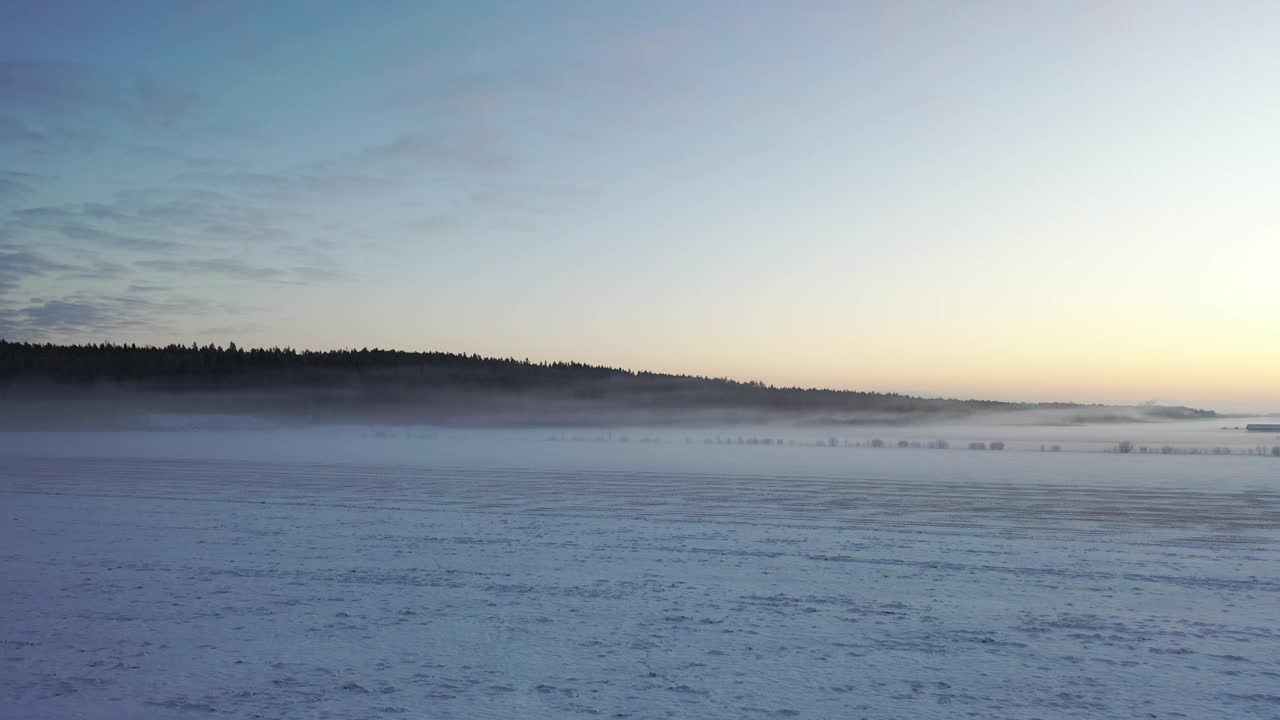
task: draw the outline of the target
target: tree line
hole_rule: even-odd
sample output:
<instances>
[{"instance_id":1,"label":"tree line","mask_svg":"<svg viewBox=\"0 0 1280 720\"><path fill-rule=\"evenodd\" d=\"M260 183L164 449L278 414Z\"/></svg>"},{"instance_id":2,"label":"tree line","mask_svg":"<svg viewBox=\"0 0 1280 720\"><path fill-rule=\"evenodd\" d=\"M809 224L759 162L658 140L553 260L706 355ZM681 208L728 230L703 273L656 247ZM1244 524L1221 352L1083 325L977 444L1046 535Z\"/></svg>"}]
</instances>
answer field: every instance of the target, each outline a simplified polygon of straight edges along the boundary
<instances>
[{"instance_id":1,"label":"tree line","mask_svg":"<svg viewBox=\"0 0 1280 720\"><path fill-rule=\"evenodd\" d=\"M418 352L373 348L314 351L281 347L244 349L235 345L147 345L106 343L74 345L0 341L0 383L12 386L48 382L77 386L116 382L165 391L306 388L361 388L384 396L398 388L496 393L535 393L637 408L741 408L803 412L951 413L956 415L1033 408L1071 408L1084 406L1067 403L1039 404L915 397L902 394L792 387L777 387L759 382L650 372L572 362L543 362L438 351Z\"/></svg>"}]
</instances>

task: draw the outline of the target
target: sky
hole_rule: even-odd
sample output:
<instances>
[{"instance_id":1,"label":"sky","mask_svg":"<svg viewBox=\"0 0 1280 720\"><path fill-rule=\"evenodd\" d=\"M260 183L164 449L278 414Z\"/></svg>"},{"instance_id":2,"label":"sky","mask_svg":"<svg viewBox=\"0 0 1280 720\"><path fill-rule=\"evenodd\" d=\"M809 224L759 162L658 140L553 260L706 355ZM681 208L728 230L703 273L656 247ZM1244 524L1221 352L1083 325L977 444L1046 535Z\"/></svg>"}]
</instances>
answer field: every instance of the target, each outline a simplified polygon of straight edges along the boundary
<instances>
[{"instance_id":1,"label":"sky","mask_svg":"<svg viewBox=\"0 0 1280 720\"><path fill-rule=\"evenodd\" d=\"M1280 410L1280 4L1261 2L456 2L7 2L0 30L0 336L12 340L430 349L761 380L771 383L1000 399L1132 403L1154 400L1226 410Z\"/></svg>"}]
</instances>

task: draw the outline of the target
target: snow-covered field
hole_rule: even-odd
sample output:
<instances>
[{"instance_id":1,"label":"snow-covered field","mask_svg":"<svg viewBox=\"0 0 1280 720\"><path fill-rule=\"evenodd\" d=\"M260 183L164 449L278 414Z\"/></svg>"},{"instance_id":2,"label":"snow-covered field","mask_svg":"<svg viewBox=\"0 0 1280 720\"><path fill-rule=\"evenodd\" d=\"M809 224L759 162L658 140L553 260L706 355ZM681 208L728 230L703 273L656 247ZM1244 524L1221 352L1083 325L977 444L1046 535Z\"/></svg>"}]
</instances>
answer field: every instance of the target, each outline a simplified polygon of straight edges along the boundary
<instances>
[{"instance_id":1,"label":"snow-covered field","mask_svg":"<svg viewBox=\"0 0 1280 720\"><path fill-rule=\"evenodd\" d=\"M951 442L1007 440L1006 452L896 448L736 445L707 443L713 432L622 433L504 432L362 429L0 434L0 718L570 718L1256 718L1280 718L1280 457L1103 453L1117 439L1248 448L1259 439L1201 424L1077 430L950 429ZM885 440L936 437L941 430L887 431ZM1060 436L1064 452L1037 451ZM874 431L846 431L855 445Z\"/></svg>"}]
</instances>

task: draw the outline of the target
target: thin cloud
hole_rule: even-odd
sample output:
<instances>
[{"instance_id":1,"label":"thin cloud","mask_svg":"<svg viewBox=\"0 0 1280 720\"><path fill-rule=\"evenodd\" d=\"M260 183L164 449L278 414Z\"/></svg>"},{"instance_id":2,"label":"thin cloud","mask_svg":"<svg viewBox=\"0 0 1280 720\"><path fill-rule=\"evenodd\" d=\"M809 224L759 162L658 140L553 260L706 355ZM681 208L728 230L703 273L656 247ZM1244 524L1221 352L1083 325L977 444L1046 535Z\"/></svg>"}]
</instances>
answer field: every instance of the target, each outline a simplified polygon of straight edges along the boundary
<instances>
[{"instance_id":1,"label":"thin cloud","mask_svg":"<svg viewBox=\"0 0 1280 720\"><path fill-rule=\"evenodd\" d=\"M59 272L73 270L72 266L50 260L38 254L28 251L18 251L14 252L0 252L0 296L16 288L25 280L29 278L44 276Z\"/></svg>"},{"instance_id":2,"label":"thin cloud","mask_svg":"<svg viewBox=\"0 0 1280 720\"><path fill-rule=\"evenodd\" d=\"M141 283L131 283L127 288L130 293L152 293L169 292L173 290L173 287L169 286Z\"/></svg>"},{"instance_id":3,"label":"thin cloud","mask_svg":"<svg viewBox=\"0 0 1280 720\"><path fill-rule=\"evenodd\" d=\"M244 323L206 328L198 332L203 336L220 336L225 337L260 333L268 328L260 323L249 322Z\"/></svg>"},{"instance_id":4,"label":"thin cloud","mask_svg":"<svg viewBox=\"0 0 1280 720\"><path fill-rule=\"evenodd\" d=\"M349 273L334 269L309 266L299 266L292 268L292 273L303 282L310 283L327 283L340 282L350 279Z\"/></svg>"},{"instance_id":5,"label":"thin cloud","mask_svg":"<svg viewBox=\"0 0 1280 720\"><path fill-rule=\"evenodd\" d=\"M12 115L0 114L0 146L32 146L44 143L48 138L47 134L32 127L23 119Z\"/></svg>"},{"instance_id":6,"label":"thin cloud","mask_svg":"<svg viewBox=\"0 0 1280 720\"><path fill-rule=\"evenodd\" d=\"M263 193L280 194L296 190L297 179L284 174L237 170L189 170L180 173L174 177L175 182L192 184L199 186L225 189L240 193L248 193L259 194Z\"/></svg>"},{"instance_id":7,"label":"thin cloud","mask_svg":"<svg viewBox=\"0 0 1280 720\"><path fill-rule=\"evenodd\" d=\"M36 174L10 171L0 171L0 202L17 200L35 192L37 178ZM0 135L4 131L0 129Z\"/></svg>"},{"instance_id":8,"label":"thin cloud","mask_svg":"<svg viewBox=\"0 0 1280 720\"><path fill-rule=\"evenodd\" d=\"M10 211L6 226L11 235L23 235L29 243L45 243L52 237L69 240L79 247L110 247L142 254L166 256L212 244L240 248L247 247L266 248L289 237L289 233L280 227L275 216L282 214L256 205L239 204L216 193L178 193L164 199L129 197L107 202L94 202L21 208Z\"/></svg>"},{"instance_id":9,"label":"thin cloud","mask_svg":"<svg viewBox=\"0 0 1280 720\"><path fill-rule=\"evenodd\" d=\"M83 64L37 60L12 59L0 61L0 97L4 97L8 108L29 120L57 124L76 124L90 114L107 113L118 120L146 128L170 128L191 115L198 104L198 97L185 90L168 86L146 77L117 77Z\"/></svg>"},{"instance_id":10,"label":"thin cloud","mask_svg":"<svg viewBox=\"0 0 1280 720\"><path fill-rule=\"evenodd\" d=\"M70 239L101 245L108 245L123 249L153 253L170 253L185 247L181 244L172 241L117 233L82 223L65 223L56 228L64 236Z\"/></svg>"},{"instance_id":11,"label":"thin cloud","mask_svg":"<svg viewBox=\"0 0 1280 720\"><path fill-rule=\"evenodd\" d=\"M15 199L19 197L28 195L33 192L33 188L21 182L4 178L0 178L0 202Z\"/></svg>"},{"instance_id":12,"label":"thin cloud","mask_svg":"<svg viewBox=\"0 0 1280 720\"><path fill-rule=\"evenodd\" d=\"M288 285L316 284L338 282L348 279L349 275L337 269L315 266L294 266L287 268L253 265L235 258L207 258L182 260L147 260L134 262L135 267L158 273L197 277L219 276L238 280Z\"/></svg>"},{"instance_id":13,"label":"thin cloud","mask_svg":"<svg viewBox=\"0 0 1280 720\"><path fill-rule=\"evenodd\" d=\"M79 266L72 271L60 276L59 279L81 279L101 281L120 279L128 275L129 270L126 265L98 258L89 258L87 265Z\"/></svg>"},{"instance_id":14,"label":"thin cloud","mask_svg":"<svg viewBox=\"0 0 1280 720\"><path fill-rule=\"evenodd\" d=\"M254 266L234 258L213 258L211 259L164 260L147 260L135 262L135 266L157 272L182 275L217 275L246 280L276 280L285 278L288 273L278 268Z\"/></svg>"},{"instance_id":15,"label":"thin cloud","mask_svg":"<svg viewBox=\"0 0 1280 720\"><path fill-rule=\"evenodd\" d=\"M367 165L388 170L429 172L445 170L454 171L458 169L490 173L510 170L515 164L515 158L500 134L473 128L468 130L448 131L428 131L405 134L391 141L367 147L357 159L357 165Z\"/></svg>"},{"instance_id":16,"label":"thin cloud","mask_svg":"<svg viewBox=\"0 0 1280 720\"><path fill-rule=\"evenodd\" d=\"M46 331L73 331L115 329L131 326L134 322L120 317L104 305L87 302L70 302L59 300L54 300L24 308L17 314L31 328Z\"/></svg>"},{"instance_id":17,"label":"thin cloud","mask_svg":"<svg viewBox=\"0 0 1280 720\"><path fill-rule=\"evenodd\" d=\"M77 293L59 298L34 298L24 305L0 304L0 337L16 339L43 340L110 335L124 331L146 330L156 332L169 330L169 324L174 318L216 312L235 312L230 308L192 298L183 297L156 299L128 296Z\"/></svg>"},{"instance_id":18,"label":"thin cloud","mask_svg":"<svg viewBox=\"0 0 1280 720\"><path fill-rule=\"evenodd\" d=\"M25 236L30 243L48 244L51 236L68 240L77 247L115 248L152 254L170 253L181 248L181 244L172 240L158 238L148 234L148 224L111 206L95 203L74 205L29 207L11 211L6 226L11 236Z\"/></svg>"}]
</instances>

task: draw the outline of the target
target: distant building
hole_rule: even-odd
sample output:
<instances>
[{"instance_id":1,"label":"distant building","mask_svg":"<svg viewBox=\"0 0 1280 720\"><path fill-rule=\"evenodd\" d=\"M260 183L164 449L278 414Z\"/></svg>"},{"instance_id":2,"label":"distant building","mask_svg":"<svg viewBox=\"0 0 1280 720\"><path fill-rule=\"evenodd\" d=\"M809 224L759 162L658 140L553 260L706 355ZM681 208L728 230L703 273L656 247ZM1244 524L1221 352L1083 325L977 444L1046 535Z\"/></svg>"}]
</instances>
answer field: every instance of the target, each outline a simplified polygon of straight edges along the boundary
<instances>
[{"instance_id":1,"label":"distant building","mask_svg":"<svg viewBox=\"0 0 1280 720\"><path fill-rule=\"evenodd\" d=\"M1268 432L1280 432L1280 424L1249 424L1245 426L1247 431Z\"/></svg>"}]
</instances>

